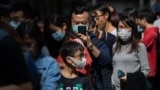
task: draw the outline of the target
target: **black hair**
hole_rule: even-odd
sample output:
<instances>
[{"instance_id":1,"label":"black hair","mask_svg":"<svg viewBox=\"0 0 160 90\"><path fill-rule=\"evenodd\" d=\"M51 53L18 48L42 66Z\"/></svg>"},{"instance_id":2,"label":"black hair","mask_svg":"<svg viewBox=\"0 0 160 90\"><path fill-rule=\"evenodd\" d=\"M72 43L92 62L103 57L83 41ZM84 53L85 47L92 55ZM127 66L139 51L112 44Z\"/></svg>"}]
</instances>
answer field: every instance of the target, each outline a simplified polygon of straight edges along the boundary
<instances>
[{"instance_id":1,"label":"black hair","mask_svg":"<svg viewBox=\"0 0 160 90\"><path fill-rule=\"evenodd\" d=\"M88 9L86 7L82 6L80 7L76 7L75 10L74 9L72 13L77 14L81 14L85 12L88 12Z\"/></svg>"},{"instance_id":2,"label":"black hair","mask_svg":"<svg viewBox=\"0 0 160 90\"><path fill-rule=\"evenodd\" d=\"M69 56L74 56L74 55L79 49L82 53L84 51L84 47L79 43L74 41L70 41L66 42L63 46L60 51L60 54L65 63L68 63L66 61L66 57Z\"/></svg>"},{"instance_id":3,"label":"black hair","mask_svg":"<svg viewBox=\"0 0 160 90\"><path fill-rule=\"evenodd\" d=\"M27 20L29 21L25 21L21 23L17 29L18 32L21 38L25 37L26 35L26 34L30 37L36 40L38 47L38 52L40 53L41 50L44 44L44 40L42 32L40 31L35 21L33 20Z\"/></svg>"},{"instance_id":4,"label":"black hair","mask_svg":"<svg viewBox=\"0 0 160 90\"><path fill-rule=\"evenodd\" d=\"M27 4L23 3L17 3L13 5L12 4L11 12L13 12L22 11L23 13L23 17L27 19L30 18L32 18L33 14L33 11L31 10L33 10L31 6Z\"/></svg>"},{"instance_id":5,"label":"black hair","mask_svg":"<svg viewBox=\"0 0 160 90\"><path fill-rule=\"evenodd\" d=\"M96 14L96 10L97 11L103 12L101 13L104 14L108 13L109 16L108 19L110 22L111 13L109 9L106 4L102 3L100 3L96 4L93 8L94 9L93 12L94 13Z\"/></svg>"},{"instance_id":6,"label":"black hair","mask_svg":"<svg viewBox=\"0 0 160 90\"><path fill-rule=\"evenodd\" d=\"M152 10L148 9L144 9L138 13L138 18L141 19L147 19L145 20L149 23L153 23L155 18L155 15Z\"/></svg>"},{"instance_id":7,"label":"black hair","mask_svg":"<svg viewBox=\"0 0 160 90\"><path fill-rule=\"evenodd\" d=\"M135 21L138 15L138 11L134 8L129 7L131 8L126 8L123 10L123 14L121 15L128 16L131 18L131 19Z\"/></svg>"}]
</instances>

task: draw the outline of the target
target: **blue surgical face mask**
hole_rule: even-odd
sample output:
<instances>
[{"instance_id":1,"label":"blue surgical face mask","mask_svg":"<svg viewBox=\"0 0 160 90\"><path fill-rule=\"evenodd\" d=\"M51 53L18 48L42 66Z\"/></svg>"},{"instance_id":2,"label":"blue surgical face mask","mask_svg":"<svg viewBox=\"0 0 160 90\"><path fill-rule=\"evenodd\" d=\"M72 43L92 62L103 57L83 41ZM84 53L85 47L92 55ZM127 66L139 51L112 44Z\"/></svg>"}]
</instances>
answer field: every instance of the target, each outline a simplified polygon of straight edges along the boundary
<instances>
[{"instance_id":1,"label":"blue surgical face mask","mask_svg":"<svg viewBox=\"0 0 160 90\"><path fill-rule=\"evenodd\" d=\"M86 26L86 30L88 30L88 25L87 25L77 24L79 25L74 25L72 26L73 32L78 33L78 27L81 26Z\"/></svg>"},{"instance_id":2,"label":"blue surgical face mask","mask_svg":"<svg viewBox=\"0 0 160 90\"><path fill-rule=\"evenodd\" d=\"M21 24L19 23L14 21L10 21L10 25L15 29L17 29L17 27Z\"/></svg>"},{"instance_id":3,"label":"blue surgical face mask","mask_svg":"<svg viewBox=\"0 0 160 90\"><path fill-rule=\"evenodd\" d=\"M142 33L143 32L143 28L142 27L138 25L137 28L138 33Z\"/></svg>"},{"instance_id":4,"label":"blue surgical face mask","mask_svg":"<svg viewBox=\"0 0 160 90\"><path fill-rule=\"evenodd\" d=\"M60 30L56 32L51 34L53 39L55 39L57 41L61 41L65 35L60 31L62 30Z\"/></svg>"}]
</instances>

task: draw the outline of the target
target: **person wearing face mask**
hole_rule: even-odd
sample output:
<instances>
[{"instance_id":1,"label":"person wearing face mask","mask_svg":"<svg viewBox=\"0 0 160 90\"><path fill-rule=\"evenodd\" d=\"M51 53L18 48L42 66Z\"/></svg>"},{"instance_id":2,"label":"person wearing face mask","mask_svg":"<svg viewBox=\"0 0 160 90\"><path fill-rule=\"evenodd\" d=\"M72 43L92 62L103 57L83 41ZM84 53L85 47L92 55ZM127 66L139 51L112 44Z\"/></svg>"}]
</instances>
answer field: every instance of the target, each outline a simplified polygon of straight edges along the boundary
<instances>
[{"instance_id":1,"label":"person wearing face mask","mask_svg":"<svg viewBox=\"0 0 160 90\"><path fill-rule=\"evenodd\" d=\"M15 29L17 29L17 28L23 21L31 18L32 16L31 12L32 13L31 9L32 10L31 6L28 5L23 3L18 3L13 5L12 5L10 13L9 17L10 16L11 21L9 22L11 26Z\"/></svg>"},{"instance_id":2,"label":"person wearing face mask","mask_svg":"<svg viewBox=\"0 0 160 90\"><path fill-rule=\"evenodd\" d=\"M60 55L60 50L65 42L68 41L74 41L79 43L83 45L84 47L84 54L86 54L85 60L86 58L86 63L85 68L81 69L78 69L76 70L83 74L88 75L90 78L90 69L92 62L91 56L90 55L87 49L84 45L83 43L73 31L72 32L71 26L68 20L65 16L59 15L55 13L51 15L47 18L46 24L45 22L44 34L46 42L46 44L49 50L51 56L57 59L57 61L58 61L61 68L62 70L64 65L65 67L65 64L61 56Z\"/></svg>"},{"instance_id":3,"label":"person wearing face mask","mask_svg":"<svg viewBox=\"0 0 160 90\"><path fill-rule=\"evenodd\" d=\"M73 41L69 41L65 43L61 49L60 55L61 55L65 64L65 65L63 70L61 70L61 74L62 76L59 82L59 89L57 90L92 90L91 84L89 78L85 75L82 74L76 71L78 70L75 69L81 69L85 68L86 62L84 51L84 47L79 43Z\"/></svg>"},{"instance_id":4,"label":"person wearing face mask","mask_svg":"<svg viewBox=\"0 0 160 90\"><path fill-rule=\"evenodd\" d=\"M113 50L112 48L113 54L113 62L112 67L113 65L112 83L114 88L114 90L144 90L145 86L145 78L149 76L149 73L150 69L148 61L147 52L146 48L143 43L139 42L139 41L137 38L137 32L136 23L127 16L122 16L119 21L117 25L117 30L118 28L117 35L118 35L116 43L113 46Z\"/></svg>"},{"instance_id":5,"label":"person wearing face mask","mask_svg":"<svg viewBox=\"0 0 160 90\"><path fill-rule=\"evenodd\" d=\"M61 76L60 74L60 70L59 65L55 58L52 57L43 53L42 50L44 45L43 36L42 32L39 29L35 20L28 20L30 21L22 22L22 23L17 29L18 34L20 35L22 48L24 52L24 57L25 55L26 61L28 62L29 70L30 74L31 72L31 79L33 80L33 84L34 88L33 90L57 90L58 85L57 83L59 80ZM36 66L36 70L35 69L34 65ZM35 72L37 69L38 73L36 72ZM31 61L32 59L32 63Z\"/></svg>"}]
</instances>

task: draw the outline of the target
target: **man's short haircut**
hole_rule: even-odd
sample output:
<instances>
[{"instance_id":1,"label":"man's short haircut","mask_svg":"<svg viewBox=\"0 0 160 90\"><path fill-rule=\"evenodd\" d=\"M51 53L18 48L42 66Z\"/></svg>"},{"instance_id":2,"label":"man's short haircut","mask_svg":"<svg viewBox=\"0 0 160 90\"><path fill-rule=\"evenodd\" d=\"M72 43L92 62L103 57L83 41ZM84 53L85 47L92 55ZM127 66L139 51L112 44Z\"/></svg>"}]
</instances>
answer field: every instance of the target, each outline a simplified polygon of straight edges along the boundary
<instances>
[{"instance_id":1,"label":"man's short haircut","mask_svg":"<svg viewBox=\"0 0 160 90\"><path fill-rule=\"evenodd\" d=\"M88 12L87 8L83 6L81 7L82 6L78 7L74 10L73 11L74 14L81 14L85 12Z\"/></svg>"},{"instance_id":2,"label":"man's short haircut","mask_svg":"<svg viewBox=\"0 0 160 90\"><path fill-rule=\"evenodd\" d=\"M33 13L32 8L30 5L22 3L17 3L13 5L12 4L11 12L14 12L21 11L25 14L24 15L23 14L24 18L29 19L27 18L32 18Z\"/></svg>"},{"instance_id":3,"label":"man's short haircut","mask_svg":"<svg viewBox=\"0 0 160 90\"><path fill-rule=\"evenodd\" d=\"M140 19L144 19L142 18L147 19L145 20L149 23L153 23L155 18L155 14L151 11L153 10L148 9L144 9L138 13L138 18Z\"/></svg>"},{"instance_id":4,"label":"man's short haircut","mask_svg":"<svg viewBox=\"0 0 160 90\"><path fill-rule=\"evenodd\" d=\"M93 8L94 8L93 13L97 14L96 13L96 11L99 11L103 13L101 14L105 14L108 13L109 16L108 19L110 22L111 14L111 13L109 9L106 4L102 3L100 3L96 4Z\"/></svg>"}]
</instances>

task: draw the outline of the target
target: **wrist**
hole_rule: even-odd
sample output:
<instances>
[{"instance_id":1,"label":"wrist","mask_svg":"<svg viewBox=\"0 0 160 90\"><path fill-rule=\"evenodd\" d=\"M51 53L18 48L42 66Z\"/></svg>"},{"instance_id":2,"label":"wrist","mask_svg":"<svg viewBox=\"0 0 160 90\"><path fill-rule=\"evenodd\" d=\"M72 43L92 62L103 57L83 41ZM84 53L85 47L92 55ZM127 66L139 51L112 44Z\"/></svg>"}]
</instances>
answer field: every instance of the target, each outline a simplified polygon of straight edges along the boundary
<instances>
[{"instance_id":1,"label":"wrist","mask_svg":"<svg viewBox=\"0 0 160 90\"><path fill-rule=\"evenodd\" d=\"M91 43L89 44L87 45L89 46L87 46L90 51L94 50L93 49L93 44Z\"/></svg>"}]
</instances>

